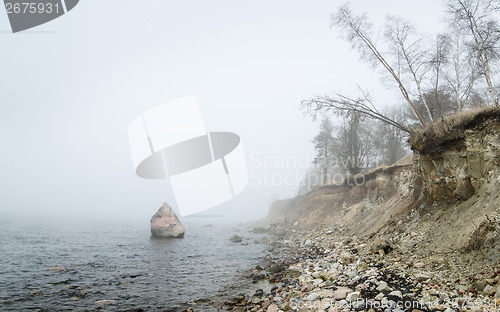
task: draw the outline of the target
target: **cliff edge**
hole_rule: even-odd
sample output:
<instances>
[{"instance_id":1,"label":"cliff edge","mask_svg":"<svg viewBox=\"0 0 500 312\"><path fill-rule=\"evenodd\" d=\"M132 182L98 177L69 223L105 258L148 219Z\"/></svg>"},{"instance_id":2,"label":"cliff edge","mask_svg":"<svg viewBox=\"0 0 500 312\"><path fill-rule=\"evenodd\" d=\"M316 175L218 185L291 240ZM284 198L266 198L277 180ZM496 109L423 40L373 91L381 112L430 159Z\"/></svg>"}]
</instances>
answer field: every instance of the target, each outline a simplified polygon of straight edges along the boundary
<instances>
[{"instance_id":1,"label":"cliff edge","mask_svg":"<svg viewBox=\"0 0 500 312\"><path fill-rule=\"evenodd\" d=\"M421 257L433 257L458 253L471 256L479 262L500 261L500 108L488 108L448 118L414 134L410 139L413 153L392 166L378 168L365 174L348 179L339 185L324 185L298 197L274 202L267 217L281 230L313 229L345 236L355 236L366 239L372 251L397 249L402 252L414 253Z\"/></svg>"}]
</instances>

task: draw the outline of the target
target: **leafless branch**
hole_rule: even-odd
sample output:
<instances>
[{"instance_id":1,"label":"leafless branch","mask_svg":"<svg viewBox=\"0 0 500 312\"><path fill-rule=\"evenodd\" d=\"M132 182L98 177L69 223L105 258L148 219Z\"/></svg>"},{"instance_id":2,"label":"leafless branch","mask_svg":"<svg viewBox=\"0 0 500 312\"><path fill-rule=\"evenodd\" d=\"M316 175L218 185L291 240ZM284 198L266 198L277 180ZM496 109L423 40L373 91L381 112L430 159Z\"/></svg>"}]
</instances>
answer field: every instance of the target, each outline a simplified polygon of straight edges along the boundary
<instances>
[{"instance_id":1,"label":"leafless branch","mask_svg":"<svg viewBox=\"0 0 500 312\"><path fill-rule=\"evenodd\" d=\"M360 113L370 118L379 120L397 128L410 134L413 132L410 128L382 114L376 109L371 101L367 96L365 92L363 92L363 97L355 99L347 97L347 96L337 93L333 96L318 96L312 99L304 100L301 103L301 108L304 113L315 119L319 116L329 113L333 113L338 115L347 114L351 112L355 112Z\"/></svg>"}]
</instances>

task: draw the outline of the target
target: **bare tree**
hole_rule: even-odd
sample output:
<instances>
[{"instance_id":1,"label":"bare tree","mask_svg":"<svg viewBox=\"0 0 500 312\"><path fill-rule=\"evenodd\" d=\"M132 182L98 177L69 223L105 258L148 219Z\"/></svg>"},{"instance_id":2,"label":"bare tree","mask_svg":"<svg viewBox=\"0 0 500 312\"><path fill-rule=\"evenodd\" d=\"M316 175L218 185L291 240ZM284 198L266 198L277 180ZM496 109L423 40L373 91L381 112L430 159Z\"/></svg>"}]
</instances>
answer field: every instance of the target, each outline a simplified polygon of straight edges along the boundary
<instances>
[{"instance_id":1,"label":"bare tree","mask_svg":"<svg viewBox=\"0 0 500 312\"><path fill-rule=\"evenodd\" d=\"M456 104L458 112L463 111L468 104L472 93L474 90L475 83L478 77L476 59L470 55L470 52L465 45L463 34L453 25L449 34L443 35L444 43L447 47L447 62L443 68L443 74L447 83L446 87L450 92L451 97Z\"/></svg>"},{"instance_id":2,"label":"bare tree","mask_svg":"<svg viewBox=\"0 0 500 312\"><path fill-rule=\"evenodd\" d=\"M331 147L334 141L333 132L333 125L328 117L324 117L321 122L320 127L320 132L313 138L312 142L316 151L315 163L319 164L321 168L322 172L322 182L323 184L327 182L328 172L329 167L332 155L330 154Z\"/></svg>"},{"instance_id":3,"label":"bare tree","mask_svg":"<svg viewBox=\"0 0 500 312\"><path fill-rule=\"evenodd\" d=\"M488 89L489 98L492 105L498 105L495 92L495 87L492 78L494 65L500 58L499 50L500 34L500 28L497 21L493 16L493 12L498 12L500 5L498 0L449 0L448 5L449 10L453 16L456 23L462 30L467 31L471 39L469 45L470 48L477 60L481 75L483 75Z\"/></svg>"},{"instance_id":4,"label":"bare tree","mask_svg":"<svg viewBox=\"0 0 500 312\"><path fill-rule=\"evenodd\" d=\"M371 153L372 147L372 129L365 124L362 115L358 112L351 111L347 114L343 115L334 132L335 139L330 152L339 160L340 164L348 173L353 175L361 172L361 170L366 168L368 164L368 159Z\"/></svg>"},{"instance_id":5,"label":"bare tree","mask_svg":"<svg viewBox=\"0 0 500 312\"><path fill-rule=\"evenodd\" d=\"M425 123L421 115L415 107L407 88L398 74L383 55L370 37L370 30L371 26L366 15L359 16L355 16L347 3L341 7L337 13L331 17L332 26L336 26L343 30L345 38L351 43L353 48L357 49L360 53L362 58L368 61L374 66L381 65L389 74L396 83L403 97L409 105L413 113L421 125L423 126Z\"/></svg>"},{"instance_id":6,"label":"bare tree","mask_svg":"<svg viewBox=\"0 0 500 312\"><path fill-rule=\"evenodd\" d=\"M433 122L434 120L432 113L423 96L423 89L422 82L429 69L427 58L428 51L423 47L422 43L423 39L417 37L413 26L399 17L388 17L386 21L385 30L385 37L386 37L398 59L402 59L401 65L402 72L410 76L410 80L414 82L416 89L426 111L429 121Z\"/></svg>"},{"instance_id":7,"label":"bare tree","mask_svg":"<svg viewBox=\"0 0 500 312\"><path fill-rule=\"evenodd\" d=\"M443 69L448 63L448 50L449 44L446 36L442 35L438 35L435 40L434 49L429 62L432 73L431 79L432 91L434 95L434 101L438 110L433 112L434 117L442 116L442 110L440 101L440 91L442 90L441 83L441 74L443 73Z\"/></svg>"},{"instance_id":8,"label":"bare tree","mask_svg":"<svg viewBox=\"0 0 500 312\"><path fill-rule=\"evenodd\" d=\"M406 142L408 134L398 128L390 126L389 124L377 121L371 130L374 134L374 138L373 138L377 156L387 165L391 165L404 156L409 152ZM406 117L403 109L396 107L390 107L383 113L387 116L389 116L393 119L404 122Z\"/></svg>"},{"instance_id":9,"label":"bare tree","mask_svg":"<svg viewBox=\"0 0 500 312\"><path fill-rule=\"evenodd\" d=\"M311 116L314 120L318 116L322 116L329 113L333 113L339 116L347 115L350 112L354 112L362 114L370 118L382 121L403 131L408 133L412 133L411 129L405 125L386 116L378 110L371 100L368 94L361 89L360 88L361 97L353 98L343 95L339 93L335 93L331 96L326 95L322 96L318 96L301 102L301 108L304 113ZM415 108L416 116L420 116L416 107L412 104Z\"/></svg>"},{"instance_id":10,"label":"bare tree","mask_svg":"<svg viewBox=\"0 0 500 312\"><path fill-rule=\"evenodd\" d=\"M428 91L424 92L423 97L433 113L434 116L438 117L442 117L446 115L452 114L457 112L457 108L456 104L452 99L449 91L442 89L435 92L435 90L429 89ZM418 110L424 111L425 110L423 102L420 98L414 101L414 102Z\"/></svg>"}]
</instances>

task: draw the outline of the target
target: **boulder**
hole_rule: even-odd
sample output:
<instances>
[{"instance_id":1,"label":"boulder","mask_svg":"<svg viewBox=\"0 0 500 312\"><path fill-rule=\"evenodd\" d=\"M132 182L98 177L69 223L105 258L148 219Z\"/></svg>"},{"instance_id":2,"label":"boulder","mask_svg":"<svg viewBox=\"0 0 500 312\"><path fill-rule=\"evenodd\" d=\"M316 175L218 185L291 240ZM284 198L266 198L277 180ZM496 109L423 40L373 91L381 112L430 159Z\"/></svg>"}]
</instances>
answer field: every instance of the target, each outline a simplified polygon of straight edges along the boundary
<instances>
[{"instance_id":1,"label":"boulder","mask_svg":"<svg viewBox=\"0 0 500 312\"><path fill-rule=\"evenodd\" d=\"M278 263L271 265L269 269L270 272L273 273L278 273L284 270L285 268L283 264L281 263Z\"/></svg>"},{"instance_id":2,"label":"boulder","mask_svg":"<svg viewBox=\"0 0 500 312\"><path fill-rule=\"evenodd\" d=\"M242 242L242 237L241 237L237 235L233 235L230 239L231 242L236 243Z\"/></svg>"},{"instance_id":3,"label":"boulder","mask_svg":"<svg viewBox=\"0 0 500 312\"><path fill-rule=\"evenodd\" d=\"M474 187L471 182L470 177L467 177L467 178L459 180L459 181L454 192L457 198L461 200L466 200L470 198L474 195L476 191Z\"/></svg>"},{"instance_id":4,"label":"boulder","mask_svg":"<svg viewBox=\"0 0 500 312\"><path fill-rule=\"evenodd\" d=\"M370 251L374 253L378 253L381 250L386 254L393 250L391 244L387 238L380 235L376 235L369 245L370 249Z\"/></svg>"},{"instance_id":5,"label":"boulder","mask_svg":"<svg viewBox=\"0 0 500 312\"><path fill-rule=\"evenodd\" d=\"M163 205L159 209L153 216L150 221L152 237L177 238L182 238L185 233L184 227L172 209L167 203L163 203Z\"/></svg>"}]
</instances>

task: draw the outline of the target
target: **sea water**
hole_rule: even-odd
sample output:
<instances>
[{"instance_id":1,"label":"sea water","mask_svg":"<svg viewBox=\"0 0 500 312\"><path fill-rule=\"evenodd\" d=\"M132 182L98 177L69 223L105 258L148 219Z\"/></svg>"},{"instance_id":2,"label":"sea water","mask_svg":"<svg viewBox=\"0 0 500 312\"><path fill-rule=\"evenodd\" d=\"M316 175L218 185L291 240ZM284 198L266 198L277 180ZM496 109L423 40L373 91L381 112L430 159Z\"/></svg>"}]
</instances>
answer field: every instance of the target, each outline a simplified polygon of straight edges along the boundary
<instances>
[{"instance_id":1,"label":"sea water","mask_svg":"<svg viewBox=\"0 0 500 312\"><path fill-rule=\"evenodd\" d=\"M187 234L181 239L151 239L148 220L133 222L79 221L48 221L2 218L0 222L0 311L91 311L100 309L99 300L115 300L113 304L103 305L105 311L166 311L183 303L216 296L224 287L238 279L265 254L265 245L258 243L259 236L238 229L217 219L183 219ZM233 243L228 239L235 234L243 236L248 245Z\"/></svg>"}]
</instances>

